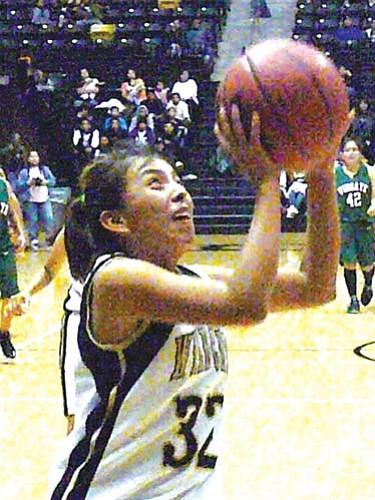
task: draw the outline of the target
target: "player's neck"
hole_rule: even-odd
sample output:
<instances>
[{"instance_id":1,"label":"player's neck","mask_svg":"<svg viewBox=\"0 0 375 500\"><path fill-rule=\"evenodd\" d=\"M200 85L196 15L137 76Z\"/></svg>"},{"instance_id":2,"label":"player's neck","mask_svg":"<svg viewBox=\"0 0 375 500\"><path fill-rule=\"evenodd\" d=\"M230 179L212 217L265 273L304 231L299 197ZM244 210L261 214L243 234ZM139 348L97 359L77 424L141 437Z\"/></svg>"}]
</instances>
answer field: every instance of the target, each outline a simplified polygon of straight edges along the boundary
<instances>
[{"instance_id":1,"label":"player's neck","mask_svg":"<svg viewBox=\"0 0 375 500\"><path fill-rule=\"evenodd\" d=\"M344 167L344 170L348 175L353 176L357 174L359 170L360 166L359 162L354 164L344 164L343 169Z\"/></svg>"}]
</instances>

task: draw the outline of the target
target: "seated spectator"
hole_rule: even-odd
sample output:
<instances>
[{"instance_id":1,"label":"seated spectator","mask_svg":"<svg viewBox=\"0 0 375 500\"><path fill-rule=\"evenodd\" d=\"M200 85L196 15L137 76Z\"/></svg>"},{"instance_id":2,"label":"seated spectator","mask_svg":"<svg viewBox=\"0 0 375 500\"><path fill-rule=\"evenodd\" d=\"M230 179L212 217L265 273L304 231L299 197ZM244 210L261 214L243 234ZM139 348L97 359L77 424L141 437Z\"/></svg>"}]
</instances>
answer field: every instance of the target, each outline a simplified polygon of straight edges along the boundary
<instances>
[{"instance_id":1,"label":"seated spectator","mask_svg":"<svg viewBox=\"0 0 375 500\"><path fill-rule=\"evenodd\" d=\"M206 30L200 18L194 18L191 25L186 32L186 39L187 45L191 52L195 52L197 53L201 51L202 47L204 47L206 39Z\"/></svg>"},{"instance_id":2,"label":"seated spectator","mask_svg":"<svg viewBox=\"0 0 375 500\"><path fill-rule=\"evenodd\" d=\"M181 160L182 156L182 150L185 144L185 135L184 130L180 128L175 126L172 122L165 122L163 128L162 134L161 136L167 149L169 149L173 153L175 160Z\"/></svg>"},{"instance_id":3,"label":"seated spectator","mask_svg":"<svg viewBox=\"0 0 375 500\"><path fill-rule=\"evenodd\" d=\"M359 27L359 26L354 23L354 19L350 16L346 15L340 24L335 33L335 37L337 41L342 42L358 41L363 40L365 36L363 32Z\"/></svg>"},{"instance_id":4,"label":"seated spectator","mask_svg":"<svg viewBox=\"0 0 375 500\"><path fill-rule=\"evenodd\" d=\"M146 97L146 87L144 82L142 78L137 77L136 73L134 69L129 69L127 73L127 79L121 85L121 95L125 100L130 102L138 106Z\"/></svg>"},{"instance_id":5,"label":"seated spectator","mask_svg":"<svg viewBox=\"0 0 375 500\"><path fill-rule=\"evenodd\" d=\"M167 144L163 138L164 137L158 137L155 142L154 144L154 148L157 152L158 154L164 158L172 165L174 165L176 158L174 145L171 143Z\"/></svg>"},{"instance_id":6,"label":"seated spectator","mask_svg":"<svg viewBox=\"0 0 375 500\"><path fill-rule=\"evenodd\" d=\"M102 156L107 154L111 152L113 147L109 139L105 134L100 137L100 141L98 149L96 149L95 153L95 157Z\"/></svg>"},{"instance_id":7,"label":"seated spectator","mask_svg":"<svg viewBox=\"0 0 375 500\"><path fill-rule=\"evenodd\" d=\"M166 88L164 83L162 80L158 80L155 87L155 96L163 103L164 107L167 105L168 99L169 88Z\"/></svg>"},{"instance_id":8,"label":"seated spectator","mask_svg":"<svg viewBox=\"0 0 375 500\"><path fill-rule=\"evenodd\" d=\"M186 45L185 32L183 28L179 19L174 19L167 27L165 32L166 52L171 58L180 58L183 53L183 49Z\"/></svg>"},{"instance_id":9,"label":"seated spectator","mask_svg":"<svg viewBox=\"0 0 375 500\"><path fill-rule=\"evenodd\" d=\"M153 118L154 122L158 121L159 123L162 118L165 110L165 107L162 101L157 97L155 93L155 89L151 88L147 88L146 99L142 101L142 105L146 106L148 110L151 117Z\"/></svg>"},{"instance_id":10,"label":"seated spectator","mask_svg":"<svg viewBox=\"0 0 375 500\"><path fill-rule=\"evenodd\" d=\"M76 105L81 105L84 100L93 106L97 104L97 98L100 90L100 86L105 84L101 82L96 78L91 77L88 70L84 68L80 70L81 78L81 86L76 89L77 93L79 97L75 104Z\"/></svg>"},{"instance_id":11,"label":"seated spectator","mask_svg":"<svg viewBox=\"0 0 375 500\"><path fill-rule=\"evenodd\" d=\"M176 114L176 110L174 107L170 107L166 112L165 116L164 123L168 123L172 124L178 133L179 137L181 137L185 144L187 133L188 135L188 128L184 125L184 121L182 120L177 119Z\"/></svg>"},{"instance_id":12,"label":"seated spectator","mask_svg":"<svg viewBox=\"0 0 375 500\"><path fill-rule=\"evenodd\" d=\"M46 24L50 24L51 20L50 1L46 0L38 0L32 10L32 17L31 21L32 23L37 25Z\"/></svg>"},{"instance_id":13,"label":"seated spectator","mask_svg":"<svg viewBox=\"0 0 375 500\"><path fill-rule=\"evenodd\" d=\"M186 33L186 50L188 54L200 56L206 64L212 63L214 58L214 51L213 46L216 42L215 35L208 25L199 18L195 18Z\"/></svg>"},{"instance_id":14,"label":"seated spectator","mask_svg":"<svg viewBox=\"0 0 375 500\"><path fill-rule=\"evenodd\" d=\"M27 225L28 227L29 238L32 250L38 250L40 244L38 236L39 226L44 232L47 245L52 244L52 240L54 236L53 217L52 206L49 194L49 188L55 186L56 180L49 167L45 165L40 165L40 158L38 152L34 150L29 153L27 165L20 171L18 178L18 189L19 197L25 211Z\"/></svg>"},{"instance_id":15,"label":"seated spectator","mask_svg":"<svg viewBox=\"0 0 375 500\"><path fill-rule=\"evenodd\" d=\"M183 101L187 102L193 120L196 116L199 103L198 96L198 86L196 81L192 78L191 78L188 70L183 70L181 73L178 81L173 84L171 92L174 93L178 93Z\"/></svg>"},{"instance_id":16,"label":"seated spectator","mask_svg":"<svg viewBox=\"0 0 375 500\"><path fill-rule=\"evenodd\" d=\"M94 121L94 117L92 113L92 109L93 109L87 102L83 102L81 106L77 109L77 112L75 118L76 124L77 122L77 127L80 125L83 120L89 120L92 124Z\"/></svg>"},{"instance_id":17,"label":"seated spectator","mask_svg":"<svg viewBox=\"0 0 375 500\"><path fill-rule=\"evenodd\" d=\"M281 191L285 198L287 203L286 216L287 219L295 219L298 215L302 215L305 213L306 207L307 183L306 182L305 175L302 171L301 173L293 173L290 185L283 185L282 178L282 174L280 177L280 183Z\"/></svg>"},{"instance_id":18,"label":"seated spectator","mask_svg":"<svg viewBox=\"0 0 375 500\"><path fill-rule=\"evenodd\" d=\"M98 129L93 127L92 122L84 118L79 127L74 129L72 139L76 161L75 164L76 174L79 174L82 167L94 158L100 142L100 134Z\"/></svg>"},{"instance_id":19,"label":"seated spectator","mask_svg":"<svg viewBox=\"0 0 375 500\"><path fill-rule=\"evenodd\" d=\"M154 122L153 118L150 114L148 108L144 105L142 104L137 107L135 114L131 119L129 126L128 131L129 134L136 126L140 118L144 118L146 121L148 127L152 130L154 130Z\"/></svg>"},{"instance_id":20,"label":"seated spectator","mask_svg":"<svg viewBox=\"0 0 375 500\"><path fill-rule=\"evenodd\" d=\"M153 131L147 124L147 119L143 117L138 119L136 126L129 132L129 139L134 142L138 146L152 146L155 141L155 137Z\"/></svg>"},{"instance_id":21,"label":"seated spectator","mask_svg":"<svg viewBox=\"0 0 375 500\"><path fill-rule=\"evenodd\" d=\"M47 72L43 72L43 71L39 69L35 69L34 72L34 80L36 88L37 91L42 93L47 92L47 93L52 92L55 90L54 85Z\"/></svg>"},{"instance_id":22,"label":"seated spectator","mask_svg":"<svg viewBox=\"0 0 375 500\"><path fill-rule=\"evenodd\" d=\"M118 120L119 126L121 130L125 133L127 132L128 128L126 120L122 115L120 112L119 108L116 106L112 106L109 111L109 116L105 119L103 127L103 129L105 132L109 130L111 125L112 120L114 119Z\"/></svg>"},{"instance_id":23,"label":"seated spectator","mask_svg":"<svg viewBox=\"0 0 375 500\"><path fill-rule=\"evenodd\" d=\"M112 118L110 122L109 128L106 131L106 136L108 137L109 141L112 146L116 146L117 143L127 137L127 131L121 128L120 122L118 118Z\"/></svg>"},{"instance_id":24,"label":"seated spectator","mask_svg":"<svg viewBox=\"0 0 375 500\"><path fill-rule=\"evenodd\" d=\"M180 121L185 127L189 127L191 123L189 108L187 103L183 101L178 93L172 93L167 105L166 109L174 108L176 112L176 119Z\"/></svg>"}]
</instances>

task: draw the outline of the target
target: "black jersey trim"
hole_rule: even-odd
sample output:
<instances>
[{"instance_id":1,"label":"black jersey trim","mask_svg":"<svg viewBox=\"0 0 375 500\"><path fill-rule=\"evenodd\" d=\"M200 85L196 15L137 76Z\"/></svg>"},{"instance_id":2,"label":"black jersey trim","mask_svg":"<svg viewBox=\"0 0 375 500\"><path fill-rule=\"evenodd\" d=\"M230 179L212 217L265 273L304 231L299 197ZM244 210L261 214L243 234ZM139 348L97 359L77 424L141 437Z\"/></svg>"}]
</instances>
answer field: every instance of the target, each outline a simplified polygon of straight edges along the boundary
<instances>
[{"instance_id":1,"label":"black jersey trim","mask_svg":"<svg viewBox=\"0 0 375 500\"><path fill-rule=\"evenodd\" d=\"M85 434L70 454L67 467L60 481L52 494L51 500L81 500L85 499L100 463L112 433L117 418L123 402L130 391L166 342L175 325L152 323L146 330L143 335L127 348L119 352L114 352L102 350L93 342L88 333L86 327L87 312L89 305L87 296L93 276L97 270L111 259L120 255L116 254L102 260L93 270L85 284L83 295L78 340L82 359L94 378L100 401L87 418ZM185 274L197 275L193 272L181 266L178 271ZM126 360L126 369L123 373L121 368L120 355ZM114 402L111 402L111 396L116 390Z\"/></svg>"},{"instance_id":2,"label":"black jersey trim","mask_svg":"<svg viewBox=\"0 0 375 500\"><path fill-rule=\"evenodd\" d=\"M65 312L62 319L61 328L60 339L59 354L59 358L60 374L62 390L63 400L63 405L64 415L67 417L69 413L68 412L67 396L65 374L65 370L67 347L67 330L68 320L71 313Z\"/></svg>"}]
</instances>

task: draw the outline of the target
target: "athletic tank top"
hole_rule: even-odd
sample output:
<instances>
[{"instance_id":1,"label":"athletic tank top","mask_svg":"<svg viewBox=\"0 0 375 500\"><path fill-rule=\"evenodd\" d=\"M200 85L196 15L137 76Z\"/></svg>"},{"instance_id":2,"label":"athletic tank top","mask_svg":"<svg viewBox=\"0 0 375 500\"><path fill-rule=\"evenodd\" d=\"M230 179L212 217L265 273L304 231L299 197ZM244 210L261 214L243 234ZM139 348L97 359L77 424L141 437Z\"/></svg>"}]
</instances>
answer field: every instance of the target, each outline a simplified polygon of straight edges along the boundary
<instances>
[{"instance_id":1,"label":"athletic tank top","mask_svg":"<svg viewBox=\"0 0 375 500\"><path fill-rule=\"evenodd\" d=\"M223 329L200 325L180 324L173 325L157 323L139 324L137 332L132 332L133 341L130 345L102 346L95 341L90 331L90 308L92 281L94 274L113 259L124 258L118 254L101 258L90 273L84 287L78 336L80 360L76 373L77 401L74 430L67 438L51 483L51 499L95 499L100 500L153 499L219 499L223 491L217 491L214 471L217 464L224 389L228 368L226 340ZM187 268L179 267L176 272L199 277Z\"/></svg>"},{"instance_id":2,"label":"athletic tank top","mask_svg":"<svg viewBox=\"0 0 375 500\"><path fill-rule=\"evenodd\" d=\"M351 177L345 172L342 165L336 166L336 182L337 196L341 222L361 222L370 223L373 219L367 215L367 211L371 203L372 193L372 182L366 165L362 164L355 175Z\"/></svg>"},{"instance_id":3,"label":"athletic tank top","mask_svg":"<svg viewBox=\"0 0 375 500\"><path fill-rule=\"evenodd\" d=\"M81 302L83 290L83 284L77 280L72 278L70 287L69 288L66 299L65 299L63 307L65 312L70 312L79 313L80 311Z\"/></svg>"},{"instance_id":4,"label":"athletic tank top","mask_svg":"<svg viewBox=\"0 0 375 500\"><path fill-rule=\"evenodd\" d=\"M11 247L10 237L8 224L9 218L9 197L7 188L6 184L3 179L0 178L0 253L4 253L8 252Z\"/></svg>"}]
</instances>

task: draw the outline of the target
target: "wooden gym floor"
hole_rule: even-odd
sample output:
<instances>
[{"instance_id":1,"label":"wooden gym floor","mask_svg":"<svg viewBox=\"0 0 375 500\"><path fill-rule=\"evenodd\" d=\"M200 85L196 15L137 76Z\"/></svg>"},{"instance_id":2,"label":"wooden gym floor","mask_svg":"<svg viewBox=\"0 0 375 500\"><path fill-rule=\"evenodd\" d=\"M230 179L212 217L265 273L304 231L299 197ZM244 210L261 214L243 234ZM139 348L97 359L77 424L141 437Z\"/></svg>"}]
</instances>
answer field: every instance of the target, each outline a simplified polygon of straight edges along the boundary
<instances>
[{"instance_id":1,"label":"wooden gym floor","mask_svg":"<svg viewBox=\"0 0 375 500\"><path fill-rule=\"evenodd\" d=\"M317 309L273 314L262 324L250 329L232 328L229 335L230 371L226 399L224 446L222 461L225 486L229 499L282 500L375 500L375 440L373 436L375 420L375 330L374 325L375 301L358 315L346 315L347 297L341 269L338 276L338 296L335 302ZM47 473L58 442L64 436L66 425L62 412L58 366L59 332L62 302L69 281L65 270L50 287L35 297L28 315L13 321L13 337L18 353L16 360L9 361L0 356L0 500L41 500L45 498ZM198 238L196 249L188 254L186 261L231 266L243 237L215 237ZM46 257L46 251L19 256L20 285L25 284L40 268ZM294 268L298 265L300 236L288 235L282 253L282 264ZM353 352L358 346L366 346L359 349L360 356Z\"/></svg>"}]
</instances>

